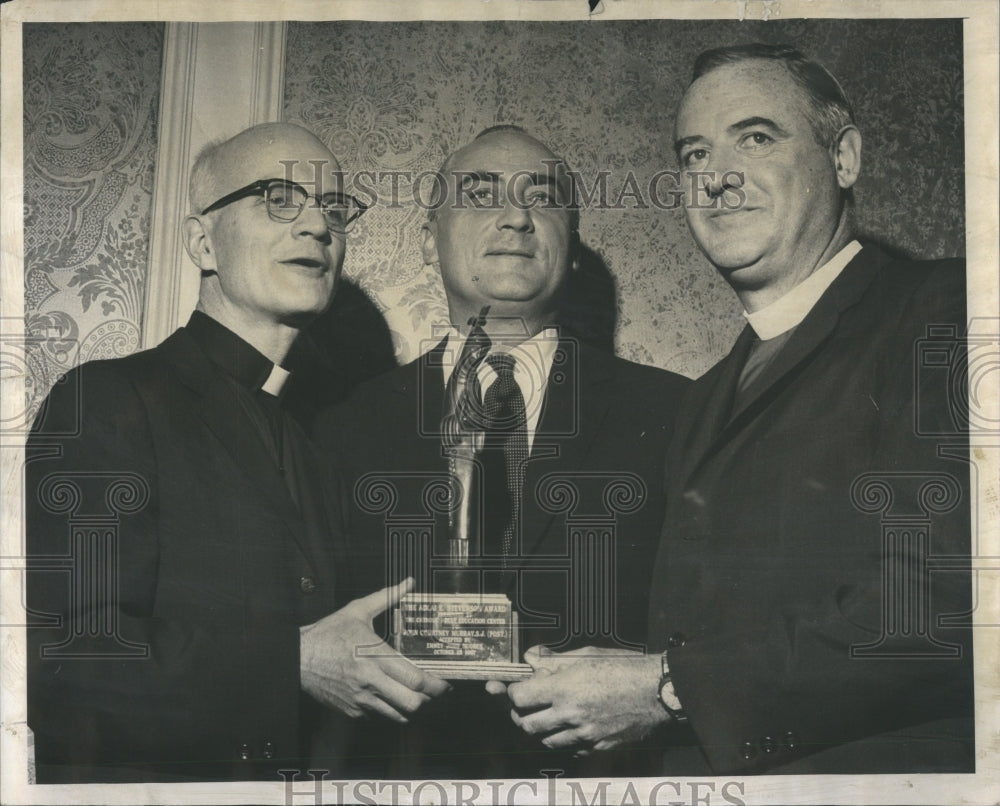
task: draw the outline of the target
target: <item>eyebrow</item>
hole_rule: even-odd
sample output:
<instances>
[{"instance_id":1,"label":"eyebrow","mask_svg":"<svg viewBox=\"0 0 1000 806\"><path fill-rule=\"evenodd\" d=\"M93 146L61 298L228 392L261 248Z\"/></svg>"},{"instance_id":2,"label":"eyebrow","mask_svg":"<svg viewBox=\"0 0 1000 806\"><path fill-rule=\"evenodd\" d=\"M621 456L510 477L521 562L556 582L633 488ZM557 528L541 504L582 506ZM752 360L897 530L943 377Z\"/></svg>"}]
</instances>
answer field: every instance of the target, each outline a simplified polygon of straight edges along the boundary
<instances>
[{"instance_id":1,"label":"eyebrow","mask_svg":"<svg viewBox=\"0 0 1000 806\"><path fill-rule=\"evenodd\" d=\"M694 135L675 140L674 147L675 154L679 157L682 150L685 147L704 140L705 138L700 135Z\"/></svg>"},{"instance_id":2,"label":"eyebrow","mask_svg":"<svg viewBox=\"0 0 1000 806\"><path fill-rule=\"evenodd\" d=\"M765 117L754 116L739 121L727 127L727 131L732 132L738 132L749 128L760 127L768 128L780 136L786 137L790 134L773 120Z\"/></svg>"},{"instance_id":3,"label":"eyebrow","mask_svg":"<svg viewBox=\"0 0 1000 806\"><path fill-rule=\"evenodd\" d=\"M481 183L494 183L499 182L501 178L501 174L494 172L474 170L476 171L458 170L454 172L457 177L463 184L472 180L477 180Z\"/></svg>"},{"instance_id":4,"label":"eyebrow","mask_svg":"<svg viewBox=\"0 0 1000 806\"><path fill-rule=\"evenodd\" d=\"M502 172L480 171L481 170L465 171L464 170L455 172L463 182L475 179L481 182L489 182L493 183L501 181L504 175ZM519 171L514 171L520 176L526 176L534 185L558 185L558 180L554 174L534 172L525 174Z\"/></svg>"},{"instance_id":5,"label":"eyebrow","mask_svg":"<svg viewBox=\"0 0 1000 806\"><path fill-rule=\"evenodd\" d=\"M769 129L780 137L790 137L789 133L773 120L765 117L754 116L735 122L727 127L727 133L737 133L750 128L761 127ZM684 147L706 140L703 135L693 135L676 140L674 146L675 154L679 157Z\"/></svg>"}]
</instances>

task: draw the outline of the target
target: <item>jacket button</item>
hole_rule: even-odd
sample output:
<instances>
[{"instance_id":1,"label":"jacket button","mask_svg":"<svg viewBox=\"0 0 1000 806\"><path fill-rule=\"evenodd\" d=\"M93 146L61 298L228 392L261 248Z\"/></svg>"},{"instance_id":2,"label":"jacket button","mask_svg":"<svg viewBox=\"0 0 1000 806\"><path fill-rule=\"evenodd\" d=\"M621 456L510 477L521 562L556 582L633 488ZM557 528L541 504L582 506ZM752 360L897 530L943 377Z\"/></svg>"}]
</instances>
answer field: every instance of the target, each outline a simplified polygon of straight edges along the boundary
<instances>
[{"instance_id":1,"label":"jacket button","mask_svg":"<svg viewBox=\"0 0 1000 806\"><path fill-rule=\"evenodd\" d=\"M773 754L778 748L778 743L773 737L767 736L760 739L760 747L763 752L767 754Z\"/></svg>"},{"instance_id":2,"label":"jacket button","mask_svg":"<svg viewBox=\"0 0 1000 806\"><path fill-rule=\"evenodd\" d=\"M790 731L784 734L783 739L784 746L789 750L797 749L799 742L797 735L794 732Z\"/></svg>"},{"instance_id":3,"label":"jacket button","mask_svg":"<svg viewBox=\"0 0 1000 806\"><path fill-rule=\"evenodd\" d=\"M678 632L670 635L667 640L667 648L675 648L684 646L686 642L686 636L682 633Z\"/></svg>"},{"instance_id":4,"label":"jacket button","mask_svg":"<svg viewBox=\"0 0 1000 806\"><path fill-rule=\"evenodd\" d=\"M269 759L273 758L274 754L274 750L272 742L266 741L263 746L262 754L265 759Z\"/></svg>"},{"instance_id":5,"label":"jacket button","mask_svg":"<svg viewBox=\"0 0 1000 806\"><path fill-rule=\"evenodd\" d=\"M245 743L240 745L239 750L239 758L244 761L249 760L251 754L250 749L248 744Z\"/></svg>"},{"instance_id":6,"label":"jacket button","mask_svg":"<svg viewBox=\"0 0 1000 806\"><path fill-rule=\"evenodd\" d=\"M751 742L746 742L741 746L742 757L746 760L751 760L756 756L757 752L755 745Z\"/></svg>"},{"instance_id":7,"label":"jacket button","mask_svg":"<svg viewBox=\"0 0 1000 806\"><path fill-rule=\"evenodd\" d=\"M300 589L303 594L310 594L316 590L316 582L311 576L304 576L300 578L300 584L299 582Z\"/></svg>"}]
</instances>

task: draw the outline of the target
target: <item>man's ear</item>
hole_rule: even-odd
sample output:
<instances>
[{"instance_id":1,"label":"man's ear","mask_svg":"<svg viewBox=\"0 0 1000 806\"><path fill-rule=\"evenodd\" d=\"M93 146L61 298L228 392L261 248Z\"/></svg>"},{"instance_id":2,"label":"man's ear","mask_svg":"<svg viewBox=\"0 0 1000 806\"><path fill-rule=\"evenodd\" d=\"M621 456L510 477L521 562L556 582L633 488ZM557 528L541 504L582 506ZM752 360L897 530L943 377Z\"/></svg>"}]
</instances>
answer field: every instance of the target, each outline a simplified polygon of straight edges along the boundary
<instances>
[{"instance_id":1,"label":"man's ear","mask_svg":"<svg viewBox=\"0 0 1000 806\"><path fill-rule=\"evenodd\" d=\"M436 242L436 222L432 221L427 221L422 227L422 244L421 246L423 258L426 265L431 265L439 262L438 252Z\"/></svg>"},{"instance_id":2,"label":"man's ear","mask_svg":"<svg viewBox=\"0 0 1000 806\"><path fill-rule=\"evenodd\" d=\"M202 217L194 215L188 215L184 221L184 243L187 253L195 264L204 272L217 272L217 265L214 250L211 243L211 239Z\"/></svg>"},{"instance_id":3,"label":"man's ear","mask_svg":"<svg viewBox=\"0 0 1000 806\"><path fill-rule=\"evenodd\" d=\"M851 188L857 180L861 170L861 159L862 139L859 130L851 124L843 128L837 137L833 153L839 186L845 190Z\"/></svg>"}]
</instances>

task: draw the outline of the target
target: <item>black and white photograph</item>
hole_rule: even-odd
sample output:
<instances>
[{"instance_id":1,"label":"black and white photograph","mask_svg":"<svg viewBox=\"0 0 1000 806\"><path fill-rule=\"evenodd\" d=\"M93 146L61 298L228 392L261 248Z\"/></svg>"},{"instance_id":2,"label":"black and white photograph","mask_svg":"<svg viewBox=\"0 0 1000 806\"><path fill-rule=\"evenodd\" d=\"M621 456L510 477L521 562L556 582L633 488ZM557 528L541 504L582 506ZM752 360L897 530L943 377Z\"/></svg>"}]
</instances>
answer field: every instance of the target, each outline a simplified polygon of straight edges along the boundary
<instances>
[{"instance_id":1,"label":"black and white photograph","mask_svg":"<svg viewBox=\"0 0 1000 806\"><path fill-rule=\"evenodd\" d=\"M0 5L1 360L0 799L3 803L532 804L992 804L1000 788L1000 176L998 8L988 0L843 1L525 0L162 3L10 2Z\"/></svg>"}]
</instances>

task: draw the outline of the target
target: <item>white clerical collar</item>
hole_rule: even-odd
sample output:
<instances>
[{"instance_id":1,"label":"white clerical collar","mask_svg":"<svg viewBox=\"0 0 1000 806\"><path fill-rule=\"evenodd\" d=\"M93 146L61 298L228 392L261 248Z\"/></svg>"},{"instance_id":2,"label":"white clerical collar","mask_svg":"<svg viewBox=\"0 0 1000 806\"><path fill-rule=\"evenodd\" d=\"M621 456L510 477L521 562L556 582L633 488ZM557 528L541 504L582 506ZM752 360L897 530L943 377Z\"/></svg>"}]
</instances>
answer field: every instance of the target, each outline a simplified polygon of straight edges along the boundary
<instances>
[{"instance_id":1,"label":"white clerical collar","mask_svg":"<svg viewBox=\"0 0 1000 806\"><path fill-rule=\"evenodd\" d=\"M799 325L846 266L863 247L857 240L852 240L831 259L784 295L761 310L751 313L744 311L744 316L758 337L763 341L769 340L789 331Z\"/></svg>"},{"instance_id":2,"label":"white clerical collar","mask_svg":"<svg viewBox=\"0 0 1000 806\"><path fill-rule=\"evenodd\" d=\"M262 391L277 398L291 374L291 371L285 369L278 364L274 364L267 379L261 387Z\"/></svg>"}]
</instances>

